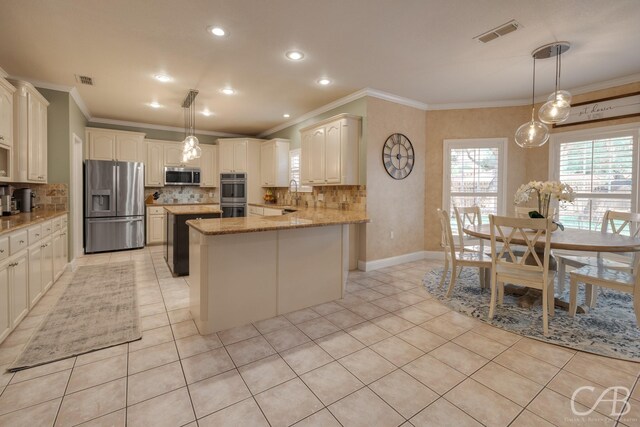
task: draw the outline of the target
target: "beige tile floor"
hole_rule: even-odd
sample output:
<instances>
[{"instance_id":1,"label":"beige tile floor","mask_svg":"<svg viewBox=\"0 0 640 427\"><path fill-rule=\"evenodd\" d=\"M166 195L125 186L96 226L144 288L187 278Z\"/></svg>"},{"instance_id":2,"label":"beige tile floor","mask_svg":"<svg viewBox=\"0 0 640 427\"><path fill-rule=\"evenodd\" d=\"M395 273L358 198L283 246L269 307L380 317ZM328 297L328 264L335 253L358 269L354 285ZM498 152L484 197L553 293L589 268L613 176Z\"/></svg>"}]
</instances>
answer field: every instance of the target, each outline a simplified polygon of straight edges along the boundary
<instances>
[{"instance_id":1,"label":"beige tile floor","mask_svg":"<svg viewBox=\"0 0 640 427\"><path fill-rule=\"evenodd\" d=\"M511 426L640 425L639 365L577 352L517 336L454 312L432 299L420 285L423 274L438 263L421 261L367 273L350 273L346 298L208 336L200 336L188 310L188 284L181 278L171 278L159 247L135 251L82 257L79 264L103 264L131 260L135 261L144 339L13 374L0 375L0 426L8 426L227 426L412 426ZM71 276L67 272L0 347L0 368L4 371L64 289ZM578 417L571 413L570 397L577 386L593 386L596 392L580 394L577 409L591 408L604 388L617 384L633 389L632 411L620 419L610 418L611 403L601 401L590 416Z\"/></svg>"}]
</instances>

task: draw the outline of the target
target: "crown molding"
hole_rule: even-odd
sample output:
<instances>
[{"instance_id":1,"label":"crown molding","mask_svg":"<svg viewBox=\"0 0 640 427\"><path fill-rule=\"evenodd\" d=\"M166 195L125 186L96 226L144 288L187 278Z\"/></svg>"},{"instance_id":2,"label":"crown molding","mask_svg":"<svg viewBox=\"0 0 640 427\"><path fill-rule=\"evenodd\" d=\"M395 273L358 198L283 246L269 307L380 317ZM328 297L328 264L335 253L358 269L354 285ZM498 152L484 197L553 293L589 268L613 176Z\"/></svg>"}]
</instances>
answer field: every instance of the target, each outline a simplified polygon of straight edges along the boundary
<instances>
[{"instance_id":1,"label":"crown molding","mask_svg":"<svg viewBox=\"0 0 640 427\"><path fill-rule=\"evenodd\" d=\"M7 78L9 76L7 72L3 69L2 68L1 66L0 69L0 77L5 78Z\"/></svg>"},{"instance_id":2,"label":"crown molding","mask_svg":"<svg viewBox=\"0 0 640 427\"><path fill-rule=\"evenodd\" d=\"M133 127L147 129L163 130L167 131L184 132L184 128L180 127L153 124L120 120L101 118L93 117L90 121L90 123L97 123L115 125ZM213 131L210 131L195 129L195 134L225 137L246 137L246 135Z\"/></svg>"},{"instance_id":3,"label":"crown molding","mask_svg":"<svg viewBox=\"0 0 640 427\"><path fill-rule=\"evenodd\" d=\"M570 89L570 90L573 95L586 93L601 90L632 83L640 82L640 73L629 75L618 78L592 84L578 87Z\"/></svg>"},{"instance_id":4,"label":"crown molding","mask_svg":"<svg viewBox=\"0 0 640 427\"><path fill-rule=\"evenodd\" d=\"M88 122L92 119L91 114L83 99L81 97L76 87L72 86L60 85L42 81L27 78L18 76L11 76L12 79L20 80L29 82L35 87L52 90L60 91L69 93L74 100Z\"/></svg>"},{"instance_id":5,"label":"crown molding","mask_svg":"<svg viewBox=\"0 0 640 427\"><path fill-rule=\"evenodd\" d=\"M364 88L311 111L260 133L257 137L262 138L286 128L302 122L318 115L339 107L348 103L364 97L369 96L416 108L423 110L427 110L427 104L414 100L378 90L370 88Z\"/></svg>"}]
</instances>

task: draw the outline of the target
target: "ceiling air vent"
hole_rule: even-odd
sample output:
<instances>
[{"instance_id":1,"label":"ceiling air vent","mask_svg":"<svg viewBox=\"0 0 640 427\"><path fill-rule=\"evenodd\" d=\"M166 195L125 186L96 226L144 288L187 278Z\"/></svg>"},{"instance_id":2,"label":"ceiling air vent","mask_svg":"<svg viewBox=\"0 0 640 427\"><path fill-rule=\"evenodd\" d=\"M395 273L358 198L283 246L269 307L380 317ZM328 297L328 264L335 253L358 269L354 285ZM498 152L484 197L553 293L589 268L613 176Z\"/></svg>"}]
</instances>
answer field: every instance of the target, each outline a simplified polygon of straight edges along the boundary
<instances>
[{"instance_id":1,"label":"ceiling air vent","mask_svg":"<svg viewBox=\"0 0 640 427\"><path fill-rule=\"evenodd\" d=\"M93 85L93 80L91 77L87 76L79 75L75 75L76 81L81 84L94 86Z\"/></svg>"},{"instance_id":2,"label":"ceiling air vent","mask_svg":"<svg viewBox=\"0 0 640 427\"><path fill-rule=\"evenodd\" d=\"M522 26L516 21L512 20L491 30L473 38L481 41L479 42L487 43L500 37L515 31Z\"/></svg>"}]
</instances>

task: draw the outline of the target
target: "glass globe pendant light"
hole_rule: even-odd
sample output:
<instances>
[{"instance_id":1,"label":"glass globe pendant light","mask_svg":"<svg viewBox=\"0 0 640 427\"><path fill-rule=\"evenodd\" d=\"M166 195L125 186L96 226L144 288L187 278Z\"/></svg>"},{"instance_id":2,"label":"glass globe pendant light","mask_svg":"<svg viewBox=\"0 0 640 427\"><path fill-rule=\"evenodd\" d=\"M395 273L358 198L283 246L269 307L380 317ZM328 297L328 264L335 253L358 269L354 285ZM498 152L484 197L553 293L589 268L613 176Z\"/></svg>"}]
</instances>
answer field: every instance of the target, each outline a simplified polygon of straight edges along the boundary
<instances>
[{"instance_id":1,"label":"glass globe pendant light","mask_svg":"<svg viewBox=\"0 0 640 427\"><path fill-rule=\"evenodd\" d=\"M199 91L191 89L189 92L182 105L185 117L185 139L183 143L183 163L201 157L201 149L199 146L199 142L195 134L195 98Z\"/></svg>"},{"instance_id":2,"label":"glass globe pendant light","mask_svg":"<svg viewBox=\"0 0 640 427\"><path fill-rule=\"evenodd\" d=\"M546 46L540 49L547 49L543 52L556 56L555 91L548 97L548 101L542 105L538 113L540 121L547 124L554 124L563 122L569 118L571 107L571 94L567 91L558 89L560 80L561 70L561 56L569 47L568 43L557 43L550 46ZM538 51L534 52L534 57L540 50L539 48Z\"/></svg>"},{"instance_id":3,"label":"glass globe pendant light","mask_svg":"<svg viewBox=\"0 0 640 427\"><path fill-rule=\"evenodd\" d=\"M549 138L549 129L545 124L535 120L535 103L534 99L535 95L535 55L533 58L533 77L532 100L532 107L531 120L525 123L518 128L515 134L515 141L521 148L534 148L539 147L545 144Z\"/></svg>"}]
</instances>

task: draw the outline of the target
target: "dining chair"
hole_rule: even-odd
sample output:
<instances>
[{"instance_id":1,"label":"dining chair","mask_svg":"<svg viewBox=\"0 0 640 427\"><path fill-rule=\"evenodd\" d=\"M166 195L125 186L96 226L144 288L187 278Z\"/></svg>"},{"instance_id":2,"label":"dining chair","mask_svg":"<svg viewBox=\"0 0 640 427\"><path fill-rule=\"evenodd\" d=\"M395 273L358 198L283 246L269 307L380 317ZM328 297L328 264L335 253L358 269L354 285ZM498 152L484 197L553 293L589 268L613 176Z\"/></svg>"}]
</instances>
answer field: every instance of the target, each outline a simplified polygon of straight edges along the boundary
<instances>
[{"instance_id":1,"label":"dining chair","mask_svg":"<svg viewBox=\"0 0 640 427\"><path fill-rule=\"evenodd\" d=\"M543 328L544 335L548 336L548 316L554 314L554 272L549 270L550 258L550 247L552 218L518 218L489 215L490 223L491 251L491 297L489 315L489 320L493 319L496 307L496 292L499 306L503 304L504 294L504 283L514 284L542 290ZM520 255L516 254L514 250L516 246L525 250Z\"/></svg>"},{"instance_id":2,"label":"dining chair","mask_svg":"<svg viewBox=\"0 0 640 427\"><path fill-rule=\"evenodd\" d=\"M486 288L485 273L486 269L491 268L491 258L481 252L477 252L457 250L455 245L448 213L438 208L437 213L440 220L442 231L442 236L441 245L444 249L445 255L445 260L444 268L439 288L442 288L450 265L451 265L451 277L447 293L447 297L451 296L457 279L463 267L477 267L479 271L480 284L482 288Z\"/></svg>"},{"instance_id":3,"label":"dining chair","mask_svg":"<svg viewBox=\"0 0 640 427\"><path fill-rule=\"evenodd\" d=\"M586 265L570 273L570 299L569 314L571 317L575 316L577 308L577 300L578 284L581 282L585 284L585 291L587 303L589 303L590 296L594 294L594 287L604 287L615 290L632 294L635 314L638 327L640 328L640 260L637 260L635 264L635 274L601 266Z\"/></svg>"},{"instance_id":4,"label":"dining chair","mask_svg":"<svg viewBox=\"0 0 640 427\"><path fill-rule=\"evenodd\" d=\"M559 288L563 291L566 274L566 266L580 268L587 265L604 267L629 273L633 273L633 267L640 257L637 252L633 255L624 256L619 254L614 255L598 252L596 256L564 255L560 255L556 254ZM610 232L619 235L627 231L631 237L636 237L640 236L640 213L632 213L607 210L603 217L601 227L601 232L606 233ZM597 288L594 288L588 303L589 307L594 307L596 303Z\"/></svg>"},{"instance_id":5,"label":"dining chair","mask_svg":"<svg viewBox=\"0 0 640 427\"><path fill-rule=\"evenodd\" d=\"M454 206L454 210L456 219L458 233L459 247L461 251L484 252L484 243L482 239L465 239L464 229L469 225L476 226L481 226L482 222L481 211L479 207L474 205L469 207L460 207ZM478 244L469 245L465 245L465 241L469 243L474 241Z\"/></svg>"}]
</instances>

